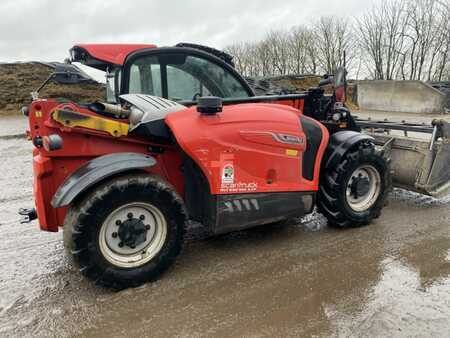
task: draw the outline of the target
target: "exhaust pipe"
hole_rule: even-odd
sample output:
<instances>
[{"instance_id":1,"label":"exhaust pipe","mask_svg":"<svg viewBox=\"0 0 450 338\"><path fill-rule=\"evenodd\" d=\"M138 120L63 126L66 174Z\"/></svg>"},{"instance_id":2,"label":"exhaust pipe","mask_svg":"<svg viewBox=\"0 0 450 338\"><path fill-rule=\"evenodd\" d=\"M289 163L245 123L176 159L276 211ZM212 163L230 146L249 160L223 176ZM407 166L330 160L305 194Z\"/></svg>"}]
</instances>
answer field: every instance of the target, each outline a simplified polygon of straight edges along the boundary
<instances>
[{"instance_id":1,"label":"exhaust pipe","mask_svg":"<svg viewBox=\"0 0 450 338\"><path fill-rule=\"evenodd\" d=\"M89 109L94 112L102 115L109 114L119 118L128 118L130 114L130 110L124 108L119 104L113 104L101 102L96 102L89 105Z\"/></svg>"}]
</instances>

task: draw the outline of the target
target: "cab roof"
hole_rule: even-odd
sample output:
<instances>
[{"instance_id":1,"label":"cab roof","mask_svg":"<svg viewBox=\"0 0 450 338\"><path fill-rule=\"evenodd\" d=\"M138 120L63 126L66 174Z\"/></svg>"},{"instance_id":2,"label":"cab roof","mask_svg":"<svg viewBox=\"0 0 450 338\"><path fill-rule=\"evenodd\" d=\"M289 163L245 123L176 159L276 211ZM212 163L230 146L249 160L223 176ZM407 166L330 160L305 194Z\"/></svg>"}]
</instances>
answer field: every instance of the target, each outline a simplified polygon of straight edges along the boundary
<instances>
[{"instance_id":1,"label":"cab roof","mask_svg":"<svg viewBox=\"0 0 450 338\"><path fill-rule=\"evenodd\" d=\"M70 49L71 59L72 62L80 62L86 65L105 71L108 66L122 66L126 58L129 54L138 50L144 49L157 48L157 46L153 44L76 44Z\"/></svg>"}]
</instances>

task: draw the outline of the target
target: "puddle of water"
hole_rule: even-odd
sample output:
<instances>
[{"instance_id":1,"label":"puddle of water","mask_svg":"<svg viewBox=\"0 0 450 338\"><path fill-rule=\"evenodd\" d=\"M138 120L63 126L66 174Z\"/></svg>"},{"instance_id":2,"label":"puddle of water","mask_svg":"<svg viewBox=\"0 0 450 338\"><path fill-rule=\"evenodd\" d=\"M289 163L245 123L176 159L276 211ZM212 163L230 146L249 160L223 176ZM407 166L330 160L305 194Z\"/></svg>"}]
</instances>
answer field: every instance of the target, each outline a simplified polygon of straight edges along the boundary
<instances>
[{"instance_id":1,"label":"puddle of water","mask_svg":"<svg viewBox=\"0 0 450 338\"><path fill-rule=\"evenodd\" d=\"M338 307L328 307L327 312L334 323L336 336L355 337L353 336L378 337L401 336L413 337L447 337L450 330L450 265L449 261L450 249L450 238L441 238L430 243L427 243L427 247L413 247L405 249L397 256L387 257L379 263L382 269L380 280L368 293L368 300L362 311L343 314Z\"/></svg>"}]
</instances>

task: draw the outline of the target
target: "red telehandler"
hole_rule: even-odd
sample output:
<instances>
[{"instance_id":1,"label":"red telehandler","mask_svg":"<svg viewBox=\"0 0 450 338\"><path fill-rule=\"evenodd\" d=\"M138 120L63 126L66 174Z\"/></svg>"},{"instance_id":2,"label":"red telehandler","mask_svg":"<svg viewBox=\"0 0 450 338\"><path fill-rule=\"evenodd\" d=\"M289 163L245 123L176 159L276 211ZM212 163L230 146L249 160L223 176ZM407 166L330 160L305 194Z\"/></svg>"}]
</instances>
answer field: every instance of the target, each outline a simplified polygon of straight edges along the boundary
<instances>
[{"instance_id":1,"label":"red telehandler","mask_svg":"<svg viewBox=\"0 0 450 338\"><path fill-rule=\"evenodd\" d=\"M281 221L311 213L316 205L331 225L342 228L366 225L379 216L391 184L389 162L375 146L374 138L364 133L343 103L345 96L338 83L334 94L326 97L322 88L312 88L306 92L287 95L255 96L251 87L235 70L229 55L211 48L189 44L180 44L174 47L157 47L153 45L76 45L71 50L71 60L105 71L107 75L107 102L77 103L61 99L40 99L38 92L32 93L34 100L23 112L29 119L29 136L33 143L34 193L36 208L20 211L29 221L37 217L42 230L55 232L63 226L65 247L82 273L103 285L115 288L135 286L156 278L172 264L181 249L188 221L200 222L212 235ZM56 72L47 80L70 84L75 78L68 72Z\"/></svg>"}]
</instances>

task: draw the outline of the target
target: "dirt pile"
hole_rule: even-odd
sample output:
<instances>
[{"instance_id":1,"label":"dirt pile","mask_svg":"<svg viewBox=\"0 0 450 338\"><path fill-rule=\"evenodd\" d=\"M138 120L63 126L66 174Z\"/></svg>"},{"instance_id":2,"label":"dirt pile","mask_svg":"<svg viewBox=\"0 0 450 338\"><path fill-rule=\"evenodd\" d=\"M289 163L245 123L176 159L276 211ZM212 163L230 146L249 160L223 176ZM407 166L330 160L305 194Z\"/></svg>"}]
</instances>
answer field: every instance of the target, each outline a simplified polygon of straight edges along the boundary
<instances>
[{"instance_id":1,"label":"dirt pile","mask_svg":"<svg viewBox=\"0 0 450 338\"><path fill-rule=\"evenodd\" d=\"M320 76L284 76L286 77L273 78L271 81L278 86L284 88L292 88L300 91L304 91L312 87L317 87L321 78Z\"/></svg>"},{"instance_id":2,"label":"dirt pile","mask_svg":"<svg viewBox=\"0 0 450 338\"><path fill-rule=\"evenodd\" d=\"M11 114L20 114L20 108L24 105L30 103L31 99L30 93L38 88L42 83L54 70L52 67L43 64L31 62L32 63L12 63L0 64L0 115ZM105 94L105 89L103 85L94 81L90 81L79 84L69 85L62 85L54 83L49 84L40 92L40 97L47 98L64 98L79 102L89 102L104 99Z\"/></svg>"},{"instance_id":3,"label":"dirt pile","mask_svg":"<svg viewBox=\"0 0 450 338\"><path fill-rule=\"evenodd\" d=\"M249 77L246 78L247 81L254 90L257 95L269 95L271 94L276 95L286 93L292 93L300 91L305 91L309 88L318 86L321 77L312 75L284 75L282 76L270 76L253 78Z\"/></svg>"},{"instance_id":4,"label":"dirt pile","mask_svg":"<svg viewBox=\"0 0 450 338\"><path fill-rule=\"evenodd\" d=\"M310 88L318 86L322 77L317 75L284 75L280 76L273 76L257 78L245 78L257 95L268 95L291 94L301 91L306 91ZM347 103L353 111L359 108L356 103L355 86L355 82L350 80L349 79L347 89ZM331 94L333 90L332 85L326 85L324 88L326 94Z\"/></svg>"}]
</instances>

